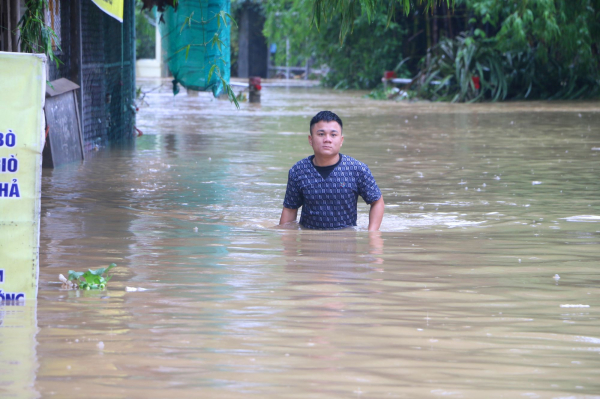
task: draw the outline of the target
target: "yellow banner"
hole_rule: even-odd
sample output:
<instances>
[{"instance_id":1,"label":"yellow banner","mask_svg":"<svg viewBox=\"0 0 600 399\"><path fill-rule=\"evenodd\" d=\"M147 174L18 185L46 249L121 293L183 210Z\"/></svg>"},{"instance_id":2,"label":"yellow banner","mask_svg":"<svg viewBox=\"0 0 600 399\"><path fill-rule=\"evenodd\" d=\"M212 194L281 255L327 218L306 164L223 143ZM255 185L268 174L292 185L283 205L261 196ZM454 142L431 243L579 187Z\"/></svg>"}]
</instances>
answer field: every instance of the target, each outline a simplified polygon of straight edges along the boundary
<instances>
[{"instance_id":1,"label":"yellow banner","mask_svg":"<svg viewBox=\"0 0 600 399\"><path fill-rule=\"evenodd\" d=\"M19 303L29 298L36 299L39 264L39 236L42 152L45 138L43 109L45 98L46 76L45 55L0 52L0 301L7 303Z\"/></svg>"},{"instance_id":2,"label":"yellow banner","mask_svg":"<svg viewBox=\"0 0 600 399\"><path fill-rule=\"evenodd\" d=\"M123 16L124 0L92 0L100 9L110 16L116 19L122 23L123 21Z\"/></svg>"}]
</instances>

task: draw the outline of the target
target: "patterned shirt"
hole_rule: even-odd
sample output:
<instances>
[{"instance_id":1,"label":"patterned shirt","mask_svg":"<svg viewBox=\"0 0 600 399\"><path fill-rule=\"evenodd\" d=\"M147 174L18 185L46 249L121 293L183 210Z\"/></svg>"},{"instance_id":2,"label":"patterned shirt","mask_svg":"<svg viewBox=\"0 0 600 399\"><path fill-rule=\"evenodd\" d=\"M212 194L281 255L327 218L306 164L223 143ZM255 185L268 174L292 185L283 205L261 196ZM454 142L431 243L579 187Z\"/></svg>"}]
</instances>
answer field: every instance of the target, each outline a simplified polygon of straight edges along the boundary
<instances>
[{"instance_id":1,"label":"patterned shirt","mask_svg":"<svg viewBox=\"0 0 600 399\"><path fill-rule=\"evenodd\" d=\"M356 225L357 219L357 201L359 194L368 205L381 198L382 194L376 182L367 165L351 157L340 154L341 162L330 174L325 180L313 166L313 155L299 161L290 169L289 174L286 193L283 205L285 208L294 209L302 208L300 223L303 227L314 229L339 229Z\"/></svg>"}]
</instances>

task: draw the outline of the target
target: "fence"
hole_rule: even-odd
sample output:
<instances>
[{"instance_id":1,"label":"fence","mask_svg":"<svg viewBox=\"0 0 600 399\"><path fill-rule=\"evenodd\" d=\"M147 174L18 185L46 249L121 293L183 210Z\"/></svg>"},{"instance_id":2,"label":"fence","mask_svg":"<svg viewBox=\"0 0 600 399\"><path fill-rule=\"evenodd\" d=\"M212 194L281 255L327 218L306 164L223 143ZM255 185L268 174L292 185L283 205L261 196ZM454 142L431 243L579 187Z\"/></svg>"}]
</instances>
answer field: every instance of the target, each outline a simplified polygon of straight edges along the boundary
<instances>
[{"instance_id":1,"label":"fence","mask_svg":"<svg viewBox=\"0 0 600 399\"><path fill-rule=\"evenodd\" d=\"M123 24L105 14L91 0L55 0L49 2L49 9L54 12L53 25L60 38L58 56L62 63L59 67L50 63L49 80L65 77L80 85L79 99L82 126L86 152L98 145L104 145L109 141L116 141L126 138L132 137L135 118L133 104L135 93L135 72L134 68L135 56L135 27L134 0L125 0Z\"/></svg>"}]
</instances>

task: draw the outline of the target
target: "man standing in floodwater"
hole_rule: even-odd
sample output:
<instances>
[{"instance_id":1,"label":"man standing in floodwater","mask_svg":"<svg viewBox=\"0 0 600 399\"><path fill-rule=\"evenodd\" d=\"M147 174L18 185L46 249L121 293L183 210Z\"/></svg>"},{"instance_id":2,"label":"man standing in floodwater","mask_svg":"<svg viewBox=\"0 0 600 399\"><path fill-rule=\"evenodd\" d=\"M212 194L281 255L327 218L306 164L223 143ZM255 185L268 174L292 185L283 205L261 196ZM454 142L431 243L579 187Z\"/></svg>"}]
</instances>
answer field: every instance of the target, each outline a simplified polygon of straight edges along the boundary
<instances>
[{"instance_id":1,"label":"man standing in floodwater","mask_svg":"<svg viewBox=\"0 0 600 399\"><path fill-rule=\"evenodd\" d=\"M339 152L344 140L342 120L334 113L329 111L321 111L314 116L310 123L309 145L313 148L314 154L296 163L289 171L287 188L279 225L295 221L297 217L298 208L303 207L299 224L306 228L328 230L357 226L357 201L359 194L370 206L368 231L377 231L381 224L384 212L384 201L380 190L367 165Z\"/></svg>"}]
</instances>

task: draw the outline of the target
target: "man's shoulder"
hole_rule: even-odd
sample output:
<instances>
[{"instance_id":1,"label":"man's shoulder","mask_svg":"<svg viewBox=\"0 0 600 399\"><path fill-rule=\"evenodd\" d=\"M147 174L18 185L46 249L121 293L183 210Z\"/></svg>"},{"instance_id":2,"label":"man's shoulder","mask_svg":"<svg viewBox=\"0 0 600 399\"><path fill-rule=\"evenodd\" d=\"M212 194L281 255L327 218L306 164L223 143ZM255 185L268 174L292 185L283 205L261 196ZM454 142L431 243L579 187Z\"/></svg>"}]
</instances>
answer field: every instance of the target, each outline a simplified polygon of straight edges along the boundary
<instances>
[{"instance_id":1,"label":"man's shoulder","mask_svg":"<svg viewBox=\"0 0 600 399\"><path fill-rule=\"evenodd\" d=\"M365 171L368 170L368 166L364 163L354 158L347 155L343 154L343 158L342 162L343 166L351 170Z\"/></svg>"},{"instance_id":2,"label":"man's shoulder","mask_svg":"<svg viewBox=\"0 0 600 399\"><path fill-rule=\"evenodd\" d=\"M312 156L309 156L305 158L300 160L293 165L290 169L290 173L295 174L305 172L308 168L312 166L312 162L311 160Z\"/></svg>"}]
</instances>

